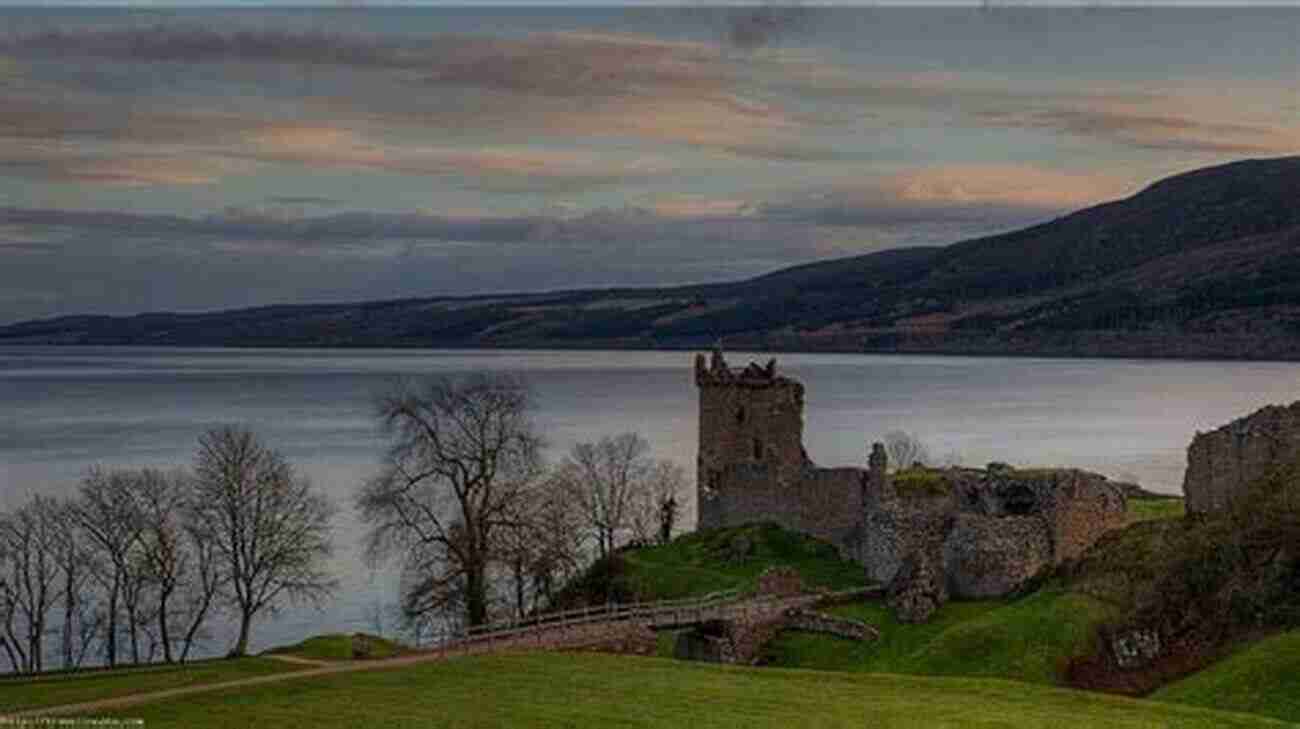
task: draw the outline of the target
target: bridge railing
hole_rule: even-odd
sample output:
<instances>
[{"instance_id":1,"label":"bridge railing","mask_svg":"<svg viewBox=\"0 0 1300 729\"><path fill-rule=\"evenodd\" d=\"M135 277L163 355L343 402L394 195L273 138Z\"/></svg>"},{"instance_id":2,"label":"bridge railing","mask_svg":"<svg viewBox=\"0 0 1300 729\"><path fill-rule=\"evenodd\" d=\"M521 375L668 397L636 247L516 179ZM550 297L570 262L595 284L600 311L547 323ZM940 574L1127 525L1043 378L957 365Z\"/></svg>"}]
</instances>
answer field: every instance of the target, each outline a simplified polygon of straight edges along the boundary
<instances>
[{"instance_id":1,"label":"bridge railing","mask_svg":"<svg viewBox=\"0 0 1300 729\"><path fill-rule=\"evenodd\" d=\"M793 599L801 598L815 601L832 600L862 593L861 589L797 596L753 596L744 599L740 589L712 593L703 597L631 603L611 603L546 613L523 619L497 621L470 628L443 644L440 649L466 647L534 634L591 624L638 620L657 628L700 622L707 619L727 618L767 611L777 604L787 604Z\"/></svg>"},{"instance_id":2,"label":"bridge railing","mask_svg":"<svg viewBox=\"0 0 1300 729\"><path fill-rule=\"evenodd\" d=\"M675 612L681 613L717 607L740 600L742 594L740 590L735 589L712 593L703 597L631 603L610 603L547 613L519 620L503 620L472 627L464 631L455 643L462 644L493 640L516 634L557 629L585 624L643 620L653 623L658 616Z\"/></svg>"}]
</instances>

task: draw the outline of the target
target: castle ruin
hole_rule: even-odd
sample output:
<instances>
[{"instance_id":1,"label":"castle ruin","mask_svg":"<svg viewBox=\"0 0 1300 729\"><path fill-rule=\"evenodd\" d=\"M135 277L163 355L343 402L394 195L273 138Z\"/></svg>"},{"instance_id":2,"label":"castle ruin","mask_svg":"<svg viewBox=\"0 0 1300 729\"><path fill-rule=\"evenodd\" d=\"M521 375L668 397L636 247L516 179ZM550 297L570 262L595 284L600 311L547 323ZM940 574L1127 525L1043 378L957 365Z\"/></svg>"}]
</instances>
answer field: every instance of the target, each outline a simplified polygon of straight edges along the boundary
<instances>
[{"instance_id":1,"label":"castle ruin","mask_svg":"<svg viewBox=\"0 0 1300 729\"><path fill-rule=\"evenodd\" d=\"M766 521L831 542L843 556L861 563L871 579L886 585L902 572L915 573L917 561L942 575L944 597L990 597L1010 593L1043 569L1079 557L1103 532L1123 526L1127 512L1123 491L1100 475L1071 469L910 469L906 480L890 475L884 447L874 443L866 467L821 468L810 461L803 445L804 385L777 373L775 360L733 370L718 349L708 358L697 354L693 373L699 393L698 529L709 529ZM918 475L928 487L913 488Z\"/></svg>"},{"instance_id":2,"label":"castle ruin","mask_svg":"<svg viewBox=\"0 0 1300 729\"><path fill-rule=\"evenodd\" d=\"M1287 406L1270 405L1209 432L1197 433L1188 449L1188 461L1183 488L1187 512L1194 514L1204 514L1227 511L1251 484L1268 475L1280 466L1297 462L1300 458L1300 401Z\"/></svg>"}]
</instances>

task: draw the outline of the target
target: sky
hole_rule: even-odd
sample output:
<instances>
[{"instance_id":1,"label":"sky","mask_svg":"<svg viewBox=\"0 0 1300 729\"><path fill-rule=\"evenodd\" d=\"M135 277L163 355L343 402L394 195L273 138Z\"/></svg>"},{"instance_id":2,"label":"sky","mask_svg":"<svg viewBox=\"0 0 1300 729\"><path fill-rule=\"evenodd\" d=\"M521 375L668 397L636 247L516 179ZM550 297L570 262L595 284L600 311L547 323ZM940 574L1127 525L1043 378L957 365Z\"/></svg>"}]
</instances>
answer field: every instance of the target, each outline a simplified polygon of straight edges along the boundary
<instances>
[{"instance_id":1,"label":"sky","mask_svg":"<svg viewBox=\"0 0 1300 729\"><path fill-rule=\"evenodd\" d=\"M0 323L65 315L207 310L259 305L731 280L805 262L911 245L942 245L1048 220L1075 209L1132 194L1162 176L1234 159L1300 154L1300 8L832 8L813 6L586 8L375 8L0 8Z\"/></svg>"}]
</instances>

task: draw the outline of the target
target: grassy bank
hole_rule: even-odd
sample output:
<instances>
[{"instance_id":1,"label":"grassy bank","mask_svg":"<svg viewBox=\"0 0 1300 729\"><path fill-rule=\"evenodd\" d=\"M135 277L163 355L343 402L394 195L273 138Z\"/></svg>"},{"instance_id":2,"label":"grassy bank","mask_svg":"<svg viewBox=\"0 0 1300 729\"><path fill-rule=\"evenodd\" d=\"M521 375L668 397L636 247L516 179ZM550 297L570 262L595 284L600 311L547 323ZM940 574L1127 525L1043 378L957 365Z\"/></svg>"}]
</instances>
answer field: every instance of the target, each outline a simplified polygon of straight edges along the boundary
<instances>
[{"instance_id":1,"label":"grassy bank","mask_svg":"<svg viewBox=\"0 0 1300 729\"><path fill-rule=\"evenodd\" d=\"M1300 630L1284 633L1246 645L1225 659L1199 672L1156 691L1151 698L1165 701L1254 713L1300 723Z\"/></svg>"},{"instance_id":2,"label":"grassy bank","mask_svg":"<svg viewBox=\"0 0 1300 729\"><path fill-rule=\"evenodd\" d=\"M878 641L857 642L821 635L787 631L769 644L766 656L772 665L842 671L1008 678L1042 684L1060 683L1067 660L1092 650L1094 628L1111 615L1108 607L1086 596L1050 587L1018 600L957 601L945 604L927 624L900 624L881 602L832 607L828 612L865 621L881 630Z\"/></svg>"},{"instance_id":3,"label":"grassy bank","mask_svg":"<svg viewBox=\"0 0 1300 729\"><path fill-rule=\"evenodd\" d=\"M1100 726L1115 728L1177 727L1185 729L1281 726L1263 718L988 679L915 677L720 667L663 660L586 654L530 654L454 660L405 668L297 680L134 707L116 714L143 719L147 726L193 728L239 726L318 727L390 726L409 727L703 727L878 727L904 728Z\"/></svg>"},{"instance_id":4,"label":"grassy bank","mask_svg":"<svg viewBox=\"0 0 1300 729\"><path fill-rule=\"evenodd\" d=\"M1180 518L1185 515L1184 499L1176 497L1150 497L1146 498L1128 498L1127 503L1127 514L1129 523L1167 519Z\"/></svg>"},{"instance_id":5,"label":"grassy bank","mask_svg":"<svg viewBox=\"0 0 1300 729\"><path fill-rule=\"evenodd\" d=\"M773 524L756 524L683 535L666 545L629 549L597 564L567 588L555 604L562 606L604 603L607 599L618 601L673 599L733 589L752 592L762 571L773 566L792 566L799 570L807 586L846 589L867 585L862 566L840 557L833 546L817 539L781 529Z\"/></svg>"},{"instance_id":6,"label":"grassy bank","mask_svg":"<svg viewBox=\"0 0 1300 729\"><path fill-rule=\"evenodd\" d=\"M155 691L215 683L299 670L304 667L269 658L252 657L240 659L207 661L184 665L157 667L136 671L126 669L119 672L92 673L82 676L64 676L33 680L14 678L0 681L0 713L99 700Z\"/></svg>"},{"instance_id":7,"label":"grassy bank","mask_svg":"<svg viewBox=\"0 0 1300 729\"><path fill-rule=\"evenodd\" d=\"M392 657L409 652L402 645L380 637L366 634L327 634L312 637L298 644L274 648L268 653L297 657L312 660L332 661L351 660L355 658L364 658L375 659Z\"/></svg>"}]
</instances>

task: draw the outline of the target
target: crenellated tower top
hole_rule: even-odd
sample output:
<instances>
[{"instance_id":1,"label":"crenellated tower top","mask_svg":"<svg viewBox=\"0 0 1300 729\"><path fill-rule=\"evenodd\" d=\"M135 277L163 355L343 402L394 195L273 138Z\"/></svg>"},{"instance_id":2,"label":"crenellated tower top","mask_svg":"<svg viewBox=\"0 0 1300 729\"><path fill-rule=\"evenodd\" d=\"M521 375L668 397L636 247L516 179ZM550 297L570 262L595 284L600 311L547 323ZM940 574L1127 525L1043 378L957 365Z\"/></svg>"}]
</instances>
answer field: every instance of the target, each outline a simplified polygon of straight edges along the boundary
<instances>
[{"instance_id":1,"label":"crenellated tower top","mask_svg":"<svg viewBox=\"0 0 1300 729\"><path fill-rule=\"evenodd\" d=\"M783 386L795 386L802 392L802 385L796 381L776 374L776 360L772 357L763 366L754 361L742 369L733 369L727 363L720 346L716 346L707 360L704 354L697 353L695 359L695 379L698 387L714 386L764 387Z\"/></svg>"}]
</instances>

